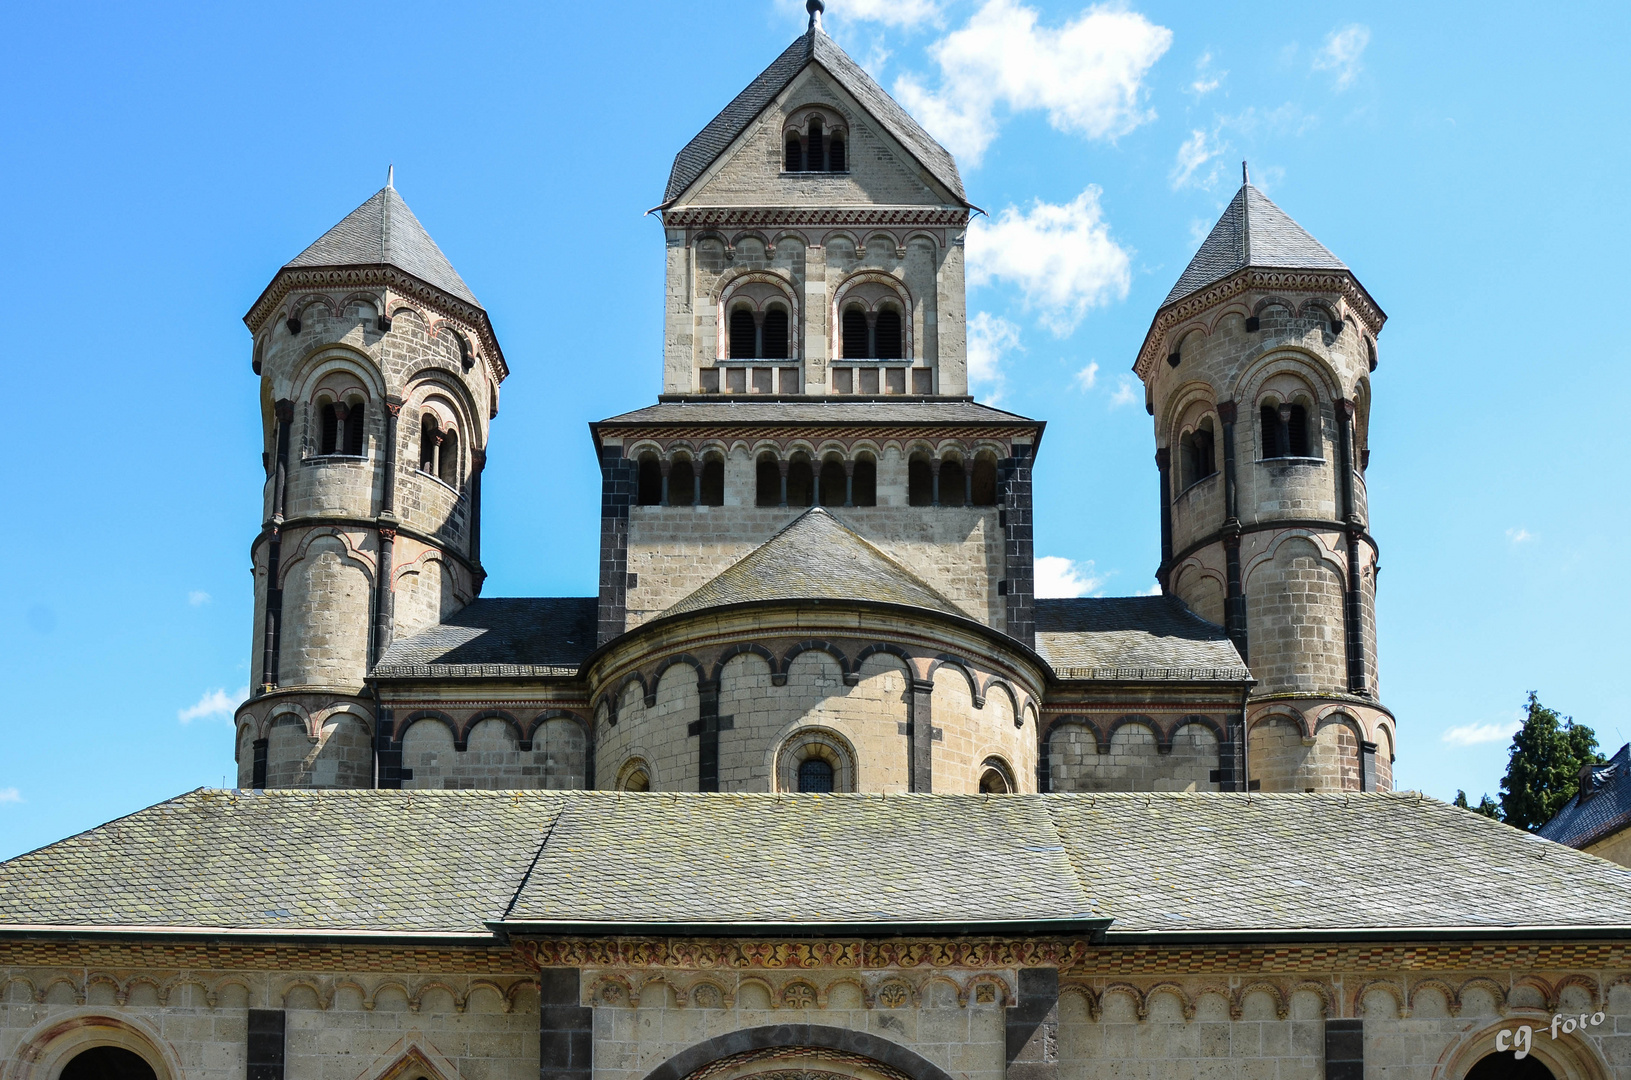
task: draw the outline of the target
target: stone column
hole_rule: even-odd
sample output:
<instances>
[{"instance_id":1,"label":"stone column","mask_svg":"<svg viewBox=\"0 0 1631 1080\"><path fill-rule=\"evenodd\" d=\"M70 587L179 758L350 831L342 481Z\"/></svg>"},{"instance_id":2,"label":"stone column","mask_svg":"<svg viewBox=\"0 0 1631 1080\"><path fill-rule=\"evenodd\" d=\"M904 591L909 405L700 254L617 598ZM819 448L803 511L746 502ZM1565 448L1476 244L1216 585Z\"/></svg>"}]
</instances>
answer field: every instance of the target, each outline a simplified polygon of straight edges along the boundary
<instances>
[{"instance_id":1,"label":"stone column","mask_svg":"<svg viewBox=\"0 0 1631 1080\"><path fill-rule=\"evenodd\" d=\"M846 460L844 464L846 475L846 489L844 507L851 507L855 506L854 499L853 485L855 462L852 458Z\"/></svg>"},{"instance_id":2,"label":"stone column","mask_svg":"<svg viewBox=\"0 0 1631 1080\"><path fill-rule=\"evenodd\" d=\"M999 520L1004 531L1005 632L1031 649L1035 647L1034 558L1034 539L1032 513L1032 467L1034 448L1029 444L1014 444L1011 456L999 464L1000 504Z\"/></svg>"},{"instance_id":3,"label":"stone column","mask_svg":"<svg viewBox=\"0 0 1631 1080\"><path fill-rule=\"evenodd\" d=\"M929 460L931 470L932 486L932 494L931 505L936 506L941 505L939 485L941 466L942 462L937 456Z\"/></svg>"},{"instance_id":4,"label":"stone column","mask_svg":"<svg viewBox=\"0 0 1631 1080\"><path fill-rule=\"evenodd\" d=\"M1169 591L1169 577L1173 555L1173 530L1171 484L1171 452L1168 447L1157 448L1155 456L1159 477L1159 499L1161 555L1157 578L1163 594Z\"/></svg>"},{"instance_id":5,"label":"stone column","mask_svg":"<svg viewBox=\"0 0 1631 1080\"><path fill-rule=\"evenodd\" d=\"M1240 554L1241 525L1237 508L1237 473L1235 439L1236 403L1231 400L1218 404L1224 444L1224 461L1225 519L1222 530L1225 550L1226 572L1225 624L1227 632L1243 659L1249 660L1247 626Z\"/></svg>"},{"instance_id":6,"label":"stone column","mask_svg":"<svg viewBox=\"0 0 1631 1080\"><path fill-rule=\"evenodd\" d=\"M373 639L373 663L378 663L390 645L393 633L394 609L394 582L393 578L394 542L398 531L393 527L381 525L377 528L378 542L378 569L375 590L375 621Z\"/></svg>"},{"instance_id":7,"label":"stone column","mask_svg":"<svg viewBox=\"0 0 1631 1080\"><path fill-rule=\"evenodd\" d=\"M906 724L910 756L910 774L909 791L919 793L932 793L932 744L934 731L932 723L932 681L914 679L910 678L908 720Z\"/></svg>"},{"instance_id":8,"label":"stone column","mask_svg":"<svg viewBox=\"0 0 1631 1080\"><path fill-rule=\"evenodd\" d=\"M266 527L268 534L267 574L262 676L262 692L277 687L282 606L282 592L279 582L281 546L281 527L284 519L285 497L291 432L294 413L293 403L286 399L275 402L274 411L277 427L273 487L272 516Z\"/></svg>"},{"instance_id":9,"label":"stone column","mask_svg":"<svg viewBox=\"0 0 1631 1080\"><path fill-rule=\"evenodd\" d=\"M623 457L622 446L604 446L601 451L603 485L597 625L597 643L602 644L623 632L626 618L628 528L630 507L634 501L638 479L635 464Z\"/></svg>"},{"instance_id":10,"label":"stone column","mask_svg":"<svg viewBox=\"0 0 1631 1080\"><path fill-rule=\"evenodd\" d=\"M1352 401L1340 398L1336 403L1339 494L1346 531L1346 556L1347 567L1344 609L1348 691L1357 694L1367 694L1367 667L1364 644L1359 543L1363 527L1356 510L1353 468L1353 419L1355 407Z\"/></svg>"}]
</instances>

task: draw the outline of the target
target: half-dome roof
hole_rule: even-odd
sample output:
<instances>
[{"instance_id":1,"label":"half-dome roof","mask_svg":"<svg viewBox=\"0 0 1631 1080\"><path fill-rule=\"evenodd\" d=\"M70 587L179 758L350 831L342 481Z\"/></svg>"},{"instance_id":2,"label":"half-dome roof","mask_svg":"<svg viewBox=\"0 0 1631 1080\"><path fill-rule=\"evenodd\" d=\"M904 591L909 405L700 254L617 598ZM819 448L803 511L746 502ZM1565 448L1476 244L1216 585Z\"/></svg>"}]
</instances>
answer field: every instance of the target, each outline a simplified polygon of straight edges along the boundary
<instances>
[{"instance_id":1,"label":"half-dome roof","mask_svg":"<svg viewBox=\"0 0 1631 1080\"><path fill-rule=\"evenodd\" d=\"M1249 266L1270 269L1349 271L1347 266L1250 182L1243 184L1162 304L1168 306Z\"/></svg>"}]
</instances>

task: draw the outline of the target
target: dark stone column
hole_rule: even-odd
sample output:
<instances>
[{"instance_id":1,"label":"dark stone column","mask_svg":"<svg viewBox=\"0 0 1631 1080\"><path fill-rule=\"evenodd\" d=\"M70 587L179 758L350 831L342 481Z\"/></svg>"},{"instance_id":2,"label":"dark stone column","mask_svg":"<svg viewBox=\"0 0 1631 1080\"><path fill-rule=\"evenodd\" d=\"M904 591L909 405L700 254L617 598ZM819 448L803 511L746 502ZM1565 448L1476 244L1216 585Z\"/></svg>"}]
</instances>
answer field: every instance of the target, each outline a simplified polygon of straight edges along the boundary
<instances>
[{"instance_id":1,"label":"dark stone column","mask_svg":"<svg viewBox=\"0 0 1631 1080\"><path fill-rule=\"evenodd\" d=\"M1058 970L1049 968L1025 968L1018 971L1018 1000L1007 1010L1006 1029L1006 1080L1055 1080L1059 1072L1058 1035Z\"/></svg>"},{"instance_id":2,"label":"dark stone column","mask_svg":"<svg viewBox=\"0 0 1631 1080\"><path fill-rule=\"evenodd\" d=\"M854 507L853 479L856 461L852 458L846 460L844 464L846 475L846 489L844 507Z\"/></svg>"},{"instance_id":3,"label":"dark stone column","mask_svg":"<svg viewBox=\"0 0 1631 1080\"><path fill-rule=\"evenodd\" d=\"M472 468L469 482L471 502L471 516L469 552L471 562L479 568L481 561L481 532L482 482L487 456L484 450L472 450ZM479 590L480 581L476 583Z\"/></svg>"},{"instance_id":4,"label":"dark stone column","mask_svg":"<svg viewBox=\"0 0 1631 1080\"><path fill-rule=\"evenodd\" d=\"M939 484L942 461L937 457L930 459L932 492L931 505L936 506L941 505Z\"/></svg>"},{"instance_id":5,"label":"dark stone column","mask_svg":"<svg viewBox=\"0 0 1631 1080\"><path fill-rule=\"evenodd\" d=\"M626 614L626 595L628 587L627 554L629 513L637 488L637 466L623 457L621 447L603 447L600 454L603 479L597 643L602 644L623 632Z\"/></svg>"},{"instance_id":6,"label":"dark stone column","mask_svg":"<svg viewBox=\"0 0 1631 1080\"><path fill-rule=\"evenodd\" d=\"M1161 559L1158 571L1158 581L1163 593L1169 592L1169 577L1173 552L1173 534L1171 476L1171 451L1164 447L1156 450L1155 458L1159 475L1159 496Z\"/></svg>"},{"instance_id":7,"label":"dark stone column","mask_svg":"<svg viewBox=\"0 0 1631 1080\"><path fill-rule=\"evenodd\" d=\"M593 1009L580 1004L580 969L546 969L540 971L540 1080L593 1080Z\"/></svg>"},{"instance_id":8,"label":"dark stone column","mask_svg":"<svg viewBox=\"0 0 1631 1080\"><path fill-rule=\"evenodd\" d=\"M1373 742L1361 741L1361 790L1365 792L1373 792L1378 790L1376 763L1376 756L1378 749L1378 744Z\"/></svg>"},{"instance_id":9,"label":"dark stone column","mask_svg":"<svg viewBox=\"0 0 1631 1080\"><path fill-rule=\"evenodd\" d=\"M388 397L385 402L385 426L381 506L381 516L394 516L397 463L398 424L403 403L400 398Z\"/></svg>"},{"instance_id":10,"label":"dark stone column","mask_svg":"<svg viewBox=\"0 0 1631 1080\"><path fill-rule=\"evenodd\" d=\"M699 684L699 718L688 726L688 735L699 738L699 792L717 792L719 788L719 732L734 728L733 718L719 716L719 682L702 680Z\"/></svg>"},{"instance_id":11,"label":"dark stone column","mask_svg":"<svg viewBox=\"0 0 1631 1080\"><path fill-rule=\"evenodd\" d=\"M1356 509L1353 470L1353 418L1355 407L1351 401L1339 399L1336 403L1338 453L1339 493L1346 530L1347 577L1344 600L1344 612L1348 689L1355 694L1367 694L1367 669L1363 633L1362 582L1359 553L1359 537L1364 528Z\"/></svg>"},{"instance_id":12,"label":"dark stone column","mask_svg":"<svg viewBox=\"0 0 1631 1080\"><path fill-rule=\"evenodd\" d=\"M780 489L779 506L785 508L788 504L788 476L791 462L786 457L778 460L780 480Z\"/></svg>"},{"instance_id":13,"label":"dark stone column","mask_svg":"<svg viewBox=\"0 0 1631 1080\"><path fill-rule=\"evenodd\" d=\"M373 662L377 665L392 641L394 612L394 588L393 573L394 541L398 530L381 524L377 529L378 541L378 568L375 589L375 621L373 639Z\"/></svg>"},{"instance_id":14,"label":"dark stone column","mask_svg":"<svg viewBox=\"0 0 1631 1080\"><path fill-rule=\"evenodd\" d=\"M908 694L908 719L905 726L908 739L910 768L909 788L910 792L925 793L932 792L932 744L935 733L932 722L932 682L910 678Z\"/></svg>"},{"instance_id":15,"label":"dark stone column","mask_svg":"<svg viewBox=\"0 0 1631 1080\"><path fill-rule=\"evenodd\" d=\"M268 541L262 686L263 693L277 686L282 608L282 591L279 584L281 545L281 529L284 513L290 442L294 410L292 401L286 399L275 402L274 411L277 425L276 446L273 480L272 516L267 525Z\"/></svg>"},{"instance_id":16,"label":"dark stone column","mask_svg":"<svg viewBox=\"0 0 1631 1080\"><path fill-rule=\"evenodd\" d=\"M252 746L253 752L251 785L253 789L263 789L267 786L268 755L269 739L262 738L254 740Z\"/></svg>"},{"instance_id":17,"label":"dark stone column","mask_svg":"<svg viewBox=\"0 0 1631 1080\"><path fill-rule=\"evenodd\" d=\"M1241 524L1238 516L1237 495L1237 473L1235 440L1236 404L1231 400L1218 405L1224 445L1225 520L1223 524L1226 570L1225 627L1230 637L1243 659L1249 660L1247 624L1240 557Z\"/></svg>"},{"instance_id":18,"label":"dark stone column","mask_svg":"<svg viewBox=\"0 0 1631 1080\"><path fill-rule=\"evenodd\" d=\"M380 706L377 711L376 721L375 752L377 767L376 787L383 789L401 789L404 779L411 778L403 775L402 762L403 756L401 748L394 741L395 725L391 708Z\"/></svg>"},{"instance_id":19,"label":"dark stone column","mask_svg":"<svg viewBox=\"0 0 1631 1080\"><path fill-rule=\"evenodd\" d=\"M1013 455L999 464L1001 510L999 519L1004 529L1004 579L1006 583L1006 633L1028 647L1035 648L1034 568L1034 540L1032 510L1032 473L1035 448L1027 443L1013 446Z\"/></svg>"}]
</instances>

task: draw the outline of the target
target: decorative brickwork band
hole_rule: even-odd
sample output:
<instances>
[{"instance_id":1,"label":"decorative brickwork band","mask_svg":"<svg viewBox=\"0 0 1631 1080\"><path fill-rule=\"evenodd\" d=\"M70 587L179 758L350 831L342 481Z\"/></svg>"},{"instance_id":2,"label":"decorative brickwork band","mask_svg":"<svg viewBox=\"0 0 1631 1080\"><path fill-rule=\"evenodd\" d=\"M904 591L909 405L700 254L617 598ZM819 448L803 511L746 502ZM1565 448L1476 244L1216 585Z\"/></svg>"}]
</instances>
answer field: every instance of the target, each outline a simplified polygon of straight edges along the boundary
<instances>
[{"instance_id":1,"label":"decorative brickwork band","mask_svg":"<svg viewBox=\"0 0 1631 1080\"><path fill-rule=\"evenodd\" d=\"M545 969L540 972L540 1055L539 1060L540 1080L593 1080L593 1009L581 1005L580 972L577 968Z\"/></svg>"},{"instance_id":2,"label":"decorative brickwork band","mask_svg":"<svg viewBox=\"0 0 1631 1080\"><path fill-rule=\"evenodd\" d=\"M272 490L272 512L270 521L265 592L265 620L261 684L263 691L278 686L278 657L282 607L282 591L280 585L281 527L284 517L285 495L294 409L292 401L284 399L275 403L274 410L276 421L276 450Z\"/></svg>"},{"instance_id":3,"label":"decorative brickwork band","mask_svg":"<svg viewBox=\"0 0 1631 1080\"><path fill-rule=\"evenodd\" d=\"M1173 552L1173 530L1171 476L1171 453L1169 448L1157 448L1155 458L1159 475L1159 503L1161 538L1161 560L1157 576L1162 592L1169 592L1169 581Z\"/></svg>"},{"instance_id":4,"label":"decorative brickwork band","mask_svg":"<svg viewBox=\"0 0 1631 1080\"><path fill-rule=\"evenodd\" d=\"M630 508L636 495L637 465L623 457L621 447L606 446L600 450L603 480L597 644L603 644L623 632L626 616L626 601L628 585L628 535Z\"/></svg>"},{"instance_id":5,"label":"decorative brickwork band","mask_svg":"<svg viewBox=\"0 0 1631 1080\"><path fill-rule=\"evenodd\" d=\"M280 1010L249 1009L247 1017L246 1080L283 1080L285 1073L285 1012Z\"/></svg>"},{"instance_id":6,"label":"decorative brickwork band","mask_svg":"<svg viewBox=\"0 0 1631 1080\"><path fill-rule=\"evenodd\" d=\"M1338 468L1343 519L1346 524L1347 573L1344 600L1344 619L1348 688L1351 693L1367 694L1367 667L1364 646L1359 539L1364 526L1356 511L1353 460L1353 420L1355 409L1352 401L1340 399L1335 403L1338 432Z\"/></svg>"},{"instance_id":7,"label":"decorative brickwork band","mask_svg":"<svg viewBox=\"0 0 1631 1080\"><path fill-rule=\"evenodd\" d=\"M1029 444L1014 444L1013 456L1000 462L998 472L1001 514L1004 531L1004 579L1006 583L1006 633L1030 648L1035 648L1034 565L1032 502L1032 474L1035 448Z\"/></svg>"},{"instance_id":8,"label":"decorative brickwork band","mask_svg":"<svg viewBox=\"0 0 1631 1080\"><path fill-rule=\"evenodd\" d=\"M1237 507L1237 471L1235 441L1236 402L1226 401L1218 404L1224 451L1224 467L1225 519L1222 530L1225 550L1226 572L1225 627L1243 660L1249 661L1246 609L1244 597L1240 550L1241 527Z\"/></svg>"},{"instance_id":9,"label":"decorative brickwork band","mask_svg":"<svg viewBox=\"0 0 1631 1080\"><path fill-rule=\"evenodd\" d=\"M1026 968L1018 971L1018 999L1006 1012L1006 1080L1055 1080L1059 1073L1058 1028L1059 975L1057 968Z\"/></svg>"}]
</instances>

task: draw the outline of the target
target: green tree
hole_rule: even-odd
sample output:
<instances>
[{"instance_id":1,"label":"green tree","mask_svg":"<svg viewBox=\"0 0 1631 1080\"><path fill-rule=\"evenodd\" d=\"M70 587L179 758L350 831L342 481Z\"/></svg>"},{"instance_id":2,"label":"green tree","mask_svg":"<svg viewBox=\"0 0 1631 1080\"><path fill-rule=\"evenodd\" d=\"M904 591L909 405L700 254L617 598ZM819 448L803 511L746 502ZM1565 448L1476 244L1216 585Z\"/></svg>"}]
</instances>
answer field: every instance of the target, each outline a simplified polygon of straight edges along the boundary
<instances>
[{"instance_id":1,"label":"green tree","mask_svg":"<svg viewBox=\"0 0 1631 1080\"><path fill-rule=\"evenodd\" d=\"M1482 796L1479 804L1475 807L1471 806L1465 791L1458 789L1453 805L1495 820L1501 820L1500 807L1487 793Z\"/></svg>"},{"instance_id":2,"label":"green tree","mask_svg":"<svg viewBox=\"0 0 1631 1080\"><path fill-rule=\"evenodd\" d=\"M1585 765L1602 762L1593 730L1540 704L1536 692L1529 692L1525 722L1513 738L1507 771L1501 783L1500 816L1507 824L1532 831L1552 818L1577 793L1580 768Z\"/></svg>"}]
</instances>

